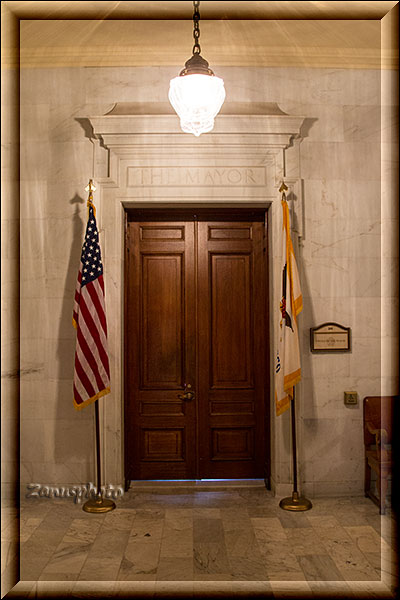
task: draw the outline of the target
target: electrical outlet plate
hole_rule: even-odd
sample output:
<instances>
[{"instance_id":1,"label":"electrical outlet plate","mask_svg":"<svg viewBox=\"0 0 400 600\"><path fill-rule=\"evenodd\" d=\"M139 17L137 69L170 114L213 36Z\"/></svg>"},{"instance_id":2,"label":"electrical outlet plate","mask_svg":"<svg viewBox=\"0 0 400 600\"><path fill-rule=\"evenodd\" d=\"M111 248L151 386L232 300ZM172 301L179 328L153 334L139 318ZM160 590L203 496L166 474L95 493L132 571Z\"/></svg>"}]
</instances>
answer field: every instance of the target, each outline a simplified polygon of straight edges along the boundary
<instances>
[{"instance_id":1,"label":"electrical outlet plate","mask_svg":"<svg viewBox=\"0 0 400 600\"><path fill-rule=\"evenodd\" d=\"M344 394L344 401L345 405L353 405L357 404L358 400L357 393L356 391L345 391Z\"/></svg>"}]
</instances>

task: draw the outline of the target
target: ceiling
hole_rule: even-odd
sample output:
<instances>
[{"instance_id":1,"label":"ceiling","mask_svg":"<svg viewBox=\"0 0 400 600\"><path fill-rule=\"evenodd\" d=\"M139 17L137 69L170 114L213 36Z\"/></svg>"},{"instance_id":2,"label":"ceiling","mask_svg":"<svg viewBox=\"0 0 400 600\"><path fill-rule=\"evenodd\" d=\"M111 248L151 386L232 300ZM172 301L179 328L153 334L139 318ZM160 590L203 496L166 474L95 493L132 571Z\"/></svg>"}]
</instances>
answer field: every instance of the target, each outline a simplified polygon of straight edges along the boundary
<instances>
[{"instance_id":1,"label":"ceiling","mask_svg":"<svg viewBox=\"0 0 400 600\"><path fill-rule=\"evenodd\" d=\"M350 68L370 68L393 67L397 61L393 50L381 48L381 18L399 3L394 1L310 1L227 2L223 1L201 1L200 6L200 23L202 54L213 66L276 66ZM181 66L190 57L193 43L192 32L192 4L191 0L175 2L163 1L156 2L112 1L91 2L79 1L18 1L6 0L2 3L3 15L20 21L20 33L19 48L3 47L3 65L12 64L20 50L21 67L112 66Z\"/></svg>"}]
</instances>

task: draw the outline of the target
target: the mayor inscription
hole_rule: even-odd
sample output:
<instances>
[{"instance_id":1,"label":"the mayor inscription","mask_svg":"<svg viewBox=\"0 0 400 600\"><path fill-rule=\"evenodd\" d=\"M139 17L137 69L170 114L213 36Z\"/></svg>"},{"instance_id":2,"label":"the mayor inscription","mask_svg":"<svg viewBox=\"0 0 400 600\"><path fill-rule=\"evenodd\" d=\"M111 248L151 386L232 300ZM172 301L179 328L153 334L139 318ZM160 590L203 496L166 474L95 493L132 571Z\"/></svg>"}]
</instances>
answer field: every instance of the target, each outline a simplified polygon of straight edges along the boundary
<instances>
[{"instance_id":1,"label":"the mayor inscription","mask_svg":"<svg viewBox=\"0 0 400 600\"><path fill-rule=\"evenodd\" d=\"M128 178L127 187L156 186L264 186L266 182L265 167L205 167L128 167Z\"/></svg>"}]
</instances>

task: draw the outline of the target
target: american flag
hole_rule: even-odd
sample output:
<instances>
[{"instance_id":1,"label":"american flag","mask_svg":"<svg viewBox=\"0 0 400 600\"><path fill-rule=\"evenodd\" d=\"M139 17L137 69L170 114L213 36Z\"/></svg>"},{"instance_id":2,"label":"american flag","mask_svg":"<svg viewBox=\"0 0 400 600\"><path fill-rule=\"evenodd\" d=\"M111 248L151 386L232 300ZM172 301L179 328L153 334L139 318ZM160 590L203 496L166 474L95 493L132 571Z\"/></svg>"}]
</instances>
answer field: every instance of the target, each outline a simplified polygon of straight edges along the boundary
<instances>
[{"instance_id":1,"label":"american flag","mask_svg":"<svg viewBox=\"0 0 400 600\"><path fill-rule=\"evenodd\" d=\"M110 392L110 376L107 343L107 328L105 308L103 269L94 205L91 200L92 196L90 191L88 204L89 212L84 243L82 249L79 272L75 294L75 298L73 314L73 324L77 331L74 379L74 406L78 410Z\"/></svg>"}]
</instances>

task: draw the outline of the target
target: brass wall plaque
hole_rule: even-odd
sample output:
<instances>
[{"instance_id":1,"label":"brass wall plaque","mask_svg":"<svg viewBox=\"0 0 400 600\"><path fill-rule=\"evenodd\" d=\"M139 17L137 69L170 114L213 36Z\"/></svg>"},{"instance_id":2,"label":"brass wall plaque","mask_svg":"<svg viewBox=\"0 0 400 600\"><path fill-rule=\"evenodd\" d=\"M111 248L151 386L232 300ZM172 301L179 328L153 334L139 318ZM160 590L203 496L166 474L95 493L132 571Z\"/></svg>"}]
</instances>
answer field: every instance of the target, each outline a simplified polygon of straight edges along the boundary
<instances>
[{"instance_id":1,"label":"brass wall plaque","mask_svg":"<svg viewBox=\"0 0 400 600\"><path fill-rule=\"evenodd\" d=\"M320 352L351 352L351 329L332 322L328 322L317 327L310 328L310 340L311 352L317 353Z\"/></svg>"}]
</instances>

